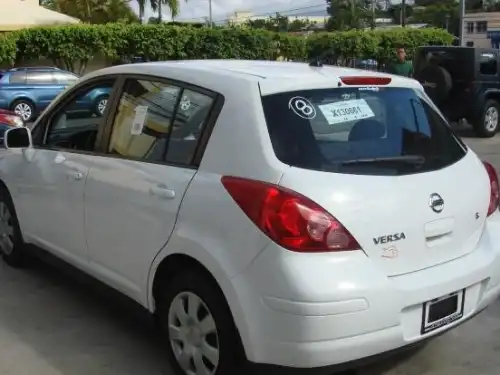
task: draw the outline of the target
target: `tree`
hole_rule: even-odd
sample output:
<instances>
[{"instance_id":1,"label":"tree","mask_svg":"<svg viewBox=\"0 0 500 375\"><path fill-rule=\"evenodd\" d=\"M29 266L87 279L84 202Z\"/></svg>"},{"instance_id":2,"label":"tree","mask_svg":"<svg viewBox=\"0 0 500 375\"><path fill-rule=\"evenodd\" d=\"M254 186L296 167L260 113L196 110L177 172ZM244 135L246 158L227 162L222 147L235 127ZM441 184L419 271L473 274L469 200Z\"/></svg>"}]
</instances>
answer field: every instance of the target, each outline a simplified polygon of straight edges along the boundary
<instances>
[{"instance_id":1,"label":"tree","mask_svg":"<svg viewBox=\"0 0 500 375\"><path fill-rule=\"evenodd\" d=\"M85 22L95 24L101 24L111 22L138 22L138 18L131 8L128 0L42 0L42 5L50 9L79 19Z\"/></svg>"},{"instance_id":2,"label":"tree","mask_svg":"<svg viewBox=\"0 0 500 375\"><path fill-rule=\"evenodd\" d=\"M327 6L327 11L330 16L327 25L327 30L341 30L360 29L368 27L374 27L375 10L378 6L378 1L374 0L326 0Z\"/></svg>"},{"instance_id":3,"label":"tree","mask_svg":"<svg viewBox=\"0 0 500 375\"><path fill-rule=\"evenodd\" d=\"M316 23L308 20L296 19L290 21L289 17L276 13L277 14L266 19L260 19L248 20L245 25L253 29L264 29L277 32L283 31L296 32L308 29Z\"/></svg>"},{"instance_id":4,"label":"tree","mask_svg":"<svg viewBox=\"0 0 500 375\"><path fill-rule=\"evenodd\" d=\"M180 9L180 1L178 0L149 0L151 7L153 11L158 12L158 19L160 23L162 22L163 18L163 5L166 5L169 9L171 15L171 19L173 20L179 15ZM185 0L186 2L189 0Z\"/></svg>"}]
</instances>

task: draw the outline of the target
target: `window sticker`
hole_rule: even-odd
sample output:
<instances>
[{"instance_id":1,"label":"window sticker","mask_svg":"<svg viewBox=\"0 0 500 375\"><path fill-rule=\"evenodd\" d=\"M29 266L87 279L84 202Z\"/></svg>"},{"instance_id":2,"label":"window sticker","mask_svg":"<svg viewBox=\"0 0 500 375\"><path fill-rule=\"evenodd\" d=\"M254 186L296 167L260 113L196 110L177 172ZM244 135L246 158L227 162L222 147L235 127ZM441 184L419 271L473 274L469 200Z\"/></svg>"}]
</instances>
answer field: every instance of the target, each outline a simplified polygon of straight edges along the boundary
<instances>
[{"instance_id":1,"label":"window sticker","mask_svg":"<svg viewBox=\"0 0 500 375\"><path fill-rule=\"evenodd\" d=\"M185 95L181 98L180 105L180 109L183 111L188 111L191 106L191 102L189 98Z\"/></svg>"},{"instance_id":2,"label":"window sticker","mask_svg":"<svg viewBox=\"0 0 500 375\"><path fill-rule=\"evenodd\" d=\"M145 124L148 110L148 106L137 106L135 109L135 115L132 124L130 132L133 135L141 135Z\"/></svg>"},{"instance_id":3,"label":"window sticker","mask_svg":"<svg viewBox=\"0 0 500 375\"><path fill-rule=\"evenodd\" d=\"M374 117L376 116L370 107L364 99L354 99L356 100L351 100L320 105L318 107L326 119L329 125L335 125L341 123Z\"/></svg>"},{"instance_id":4,"label":"window sticker","mask_svg":"<svg viewBox=\"0 0 500 375\"><path fill-rule=\"evenodd\" d=\"M316 116L316 110L313 104L306 98L297 96L290 99L288 106L296 115L304 119L314 119Z\"/></svg>"}]
</instances>

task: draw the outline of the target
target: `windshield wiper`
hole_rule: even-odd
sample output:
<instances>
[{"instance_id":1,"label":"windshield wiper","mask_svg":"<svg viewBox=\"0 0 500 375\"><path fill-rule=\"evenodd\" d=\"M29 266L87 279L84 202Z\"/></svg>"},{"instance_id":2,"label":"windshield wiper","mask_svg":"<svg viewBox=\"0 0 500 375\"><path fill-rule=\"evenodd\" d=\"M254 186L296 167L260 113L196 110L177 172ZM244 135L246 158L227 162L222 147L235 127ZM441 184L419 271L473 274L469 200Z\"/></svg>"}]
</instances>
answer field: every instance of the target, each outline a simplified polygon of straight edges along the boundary
<instances>
[{"instance_id":1,"label":"windshield wiper","mask_svg":"<svg viewBox=\"0 0 500 375\"><path fill-rule=\"evenodd\" d=\"M388 163L386 164L395 163L399 163L408 164L420 167L425 163L425 157L418 155L403 155L399 156L388 157L368 158L362 158L343 161L342 160L341 165L350 165L365 164Z\"/></svg>"}]
</instances>

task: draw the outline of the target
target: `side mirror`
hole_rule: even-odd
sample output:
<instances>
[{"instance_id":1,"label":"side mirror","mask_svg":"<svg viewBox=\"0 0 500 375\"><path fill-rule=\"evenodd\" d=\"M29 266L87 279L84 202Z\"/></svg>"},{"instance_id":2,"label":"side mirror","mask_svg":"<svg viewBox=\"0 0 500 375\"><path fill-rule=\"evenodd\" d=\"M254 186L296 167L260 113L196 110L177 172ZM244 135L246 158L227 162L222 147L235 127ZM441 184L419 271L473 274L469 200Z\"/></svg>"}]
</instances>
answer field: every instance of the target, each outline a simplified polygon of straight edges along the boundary
<instances>
[{"instance_id":1,"label":"side mirror","mask_svg":"<svg viewBox=\"0 0 500 375\"><path fill-rule=\"evenodd\" d=\"M20 127L18 128L12 128L7 130L4 135L4 145L5 149L24 148L31 148L33 143L32 140L32 135L30 129L25 127Z\"/></svg>"}]
</instances>

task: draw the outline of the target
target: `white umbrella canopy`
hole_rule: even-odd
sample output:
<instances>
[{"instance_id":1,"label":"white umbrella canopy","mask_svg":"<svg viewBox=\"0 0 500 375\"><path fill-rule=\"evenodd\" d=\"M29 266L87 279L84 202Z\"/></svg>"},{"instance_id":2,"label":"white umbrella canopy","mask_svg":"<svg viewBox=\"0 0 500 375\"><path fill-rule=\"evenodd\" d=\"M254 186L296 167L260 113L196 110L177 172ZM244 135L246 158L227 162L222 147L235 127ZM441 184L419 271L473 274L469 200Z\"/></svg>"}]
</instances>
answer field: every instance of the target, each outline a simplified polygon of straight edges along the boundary
<instances>
[{"instance_id":1,"label":"white umbrella canopy","mask_svg":"<svg viewBox=\"0 0 500 375\"><path fill-rule=\"evenodd\" d=\"M75 24L80 22L80 20L45 8L38 5L38 0L1 0L0 23L0 32L17 30L29 27L68 24Z\"/></svg>"}]
</instances>

